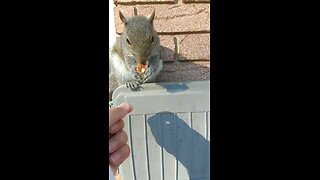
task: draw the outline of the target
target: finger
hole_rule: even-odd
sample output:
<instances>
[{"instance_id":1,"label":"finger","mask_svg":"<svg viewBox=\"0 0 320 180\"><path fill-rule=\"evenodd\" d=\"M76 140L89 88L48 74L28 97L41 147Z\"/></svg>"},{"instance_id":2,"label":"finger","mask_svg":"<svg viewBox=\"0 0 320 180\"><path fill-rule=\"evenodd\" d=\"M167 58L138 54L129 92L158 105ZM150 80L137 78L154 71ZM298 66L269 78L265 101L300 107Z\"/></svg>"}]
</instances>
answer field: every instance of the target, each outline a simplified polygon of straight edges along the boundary
<instances>
[{"instance_id":1,"label":"finger","mask_svg":"<svg viewBox=\"0 0 320 180\"><path fill-rule=\"evenodd\" d=\"M117 133L109 139L109 154L110 154L114 152L122 146L127 143L128 138L126 133L123 131L121 131Z\"/></svg>"},{"instance_id":2,"label":"finger","mask_svg":"<svg viewBox=\"0 0 320 180\"><path fill-rule=\"evenodd\" d=\"M123 120L120 120L118 121L110 127L109 128L109 136L111 134L115 134L116 133L124 128L124 124Z\"/></svg>"},{"instance_id":3,"label":"finger","mask_svg":"<svg viewBox=\"0 0 320 180\"><path fill-rule=\"evenodd\" d=\"M130 104L126 103L123 103L117 107L111 108L109 108L109 127L116 123L118 120L122 119L129 113L133 110L132 106Z\"/></svg>"},{"instance_id":4,"label":"finger","mask_svg":"<svg viewBox=\"0 0 320 180\"><path fill-rule=\"evenodd\" d=\"M114 172L115 172L117 168L118 170L119 165L126 159L129 157L130 153L130 149L128 145L126 144L124 145L115 152L114 153L109 155L109 163L113 171Z\"/></svg>"}]
</instances>

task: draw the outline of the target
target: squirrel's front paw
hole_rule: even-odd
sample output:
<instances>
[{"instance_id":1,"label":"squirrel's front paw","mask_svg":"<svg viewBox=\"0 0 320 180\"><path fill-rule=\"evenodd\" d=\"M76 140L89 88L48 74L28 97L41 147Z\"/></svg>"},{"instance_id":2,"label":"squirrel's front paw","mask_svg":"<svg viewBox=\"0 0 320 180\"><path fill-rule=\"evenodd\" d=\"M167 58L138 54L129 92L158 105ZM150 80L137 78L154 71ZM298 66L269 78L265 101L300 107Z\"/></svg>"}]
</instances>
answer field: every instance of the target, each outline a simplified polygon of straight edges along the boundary
<instances>
[{"instance_id":1,"label":"squirrel's front paw","mask_svg":"<svg viewBox=\"0 0 320 180\"><path fill-rule=\"evenodd\" d=\"M132 81L130 82L126 82L126 87L132 91L139 91L142 87L138 81Z\"/></svg>"},{"instance_id":2,"label":"squirrel's front paw","mask_svg":"<svg viewBox=\"0 0 320 180\"><path fill-rule=\"evenodd\" d=\"M139 81L140 83L141 80L139 74L137 72L135 67L131 67L130 71L130 75L135 81Z\"/></svg>"},{"instance_id":3,"label":"squirrel's front paw","mask_svg":"<svg viewBox=\"0 0 320 180\"><path fill-rule=\"evenodd\" d=\"M154 72L154 69L151 67L150 67L145 71L144 76L142 82L145 83L149 81L153 76Z\"/></svg>"}]
</instances>

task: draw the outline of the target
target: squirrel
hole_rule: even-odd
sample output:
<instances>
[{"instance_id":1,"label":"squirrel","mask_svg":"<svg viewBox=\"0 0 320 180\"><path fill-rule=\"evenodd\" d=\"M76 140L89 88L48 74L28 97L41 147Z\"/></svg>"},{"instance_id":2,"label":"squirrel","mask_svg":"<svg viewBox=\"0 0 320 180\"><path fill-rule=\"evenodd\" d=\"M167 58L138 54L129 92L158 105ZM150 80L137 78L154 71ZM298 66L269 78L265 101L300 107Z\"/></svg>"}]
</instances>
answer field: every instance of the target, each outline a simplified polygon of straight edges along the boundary
<instances>
[{"instance_id":1,"label":"squirrel","mask_svg":"<svg viewBox=\"0 0 320 180\"><path fill-rule=\"evenodd\" d=\"M153 10L152 14L148 16L137 15L136 9L134 9L134 16L126 17L119 11L120 20L124 23L124 30L122 35L116 39L115 43L111 47L109 57L111 64L111 74L109 74L109 100L111 100L112 92L119 86L125 84L127 88L133 91L138 91L142 88L141 84L154 82L162 69L163 63L160 57L160 41L158 35L153 26L153 22L155 15L155 11Z\"/></svg>"}]
</instances>

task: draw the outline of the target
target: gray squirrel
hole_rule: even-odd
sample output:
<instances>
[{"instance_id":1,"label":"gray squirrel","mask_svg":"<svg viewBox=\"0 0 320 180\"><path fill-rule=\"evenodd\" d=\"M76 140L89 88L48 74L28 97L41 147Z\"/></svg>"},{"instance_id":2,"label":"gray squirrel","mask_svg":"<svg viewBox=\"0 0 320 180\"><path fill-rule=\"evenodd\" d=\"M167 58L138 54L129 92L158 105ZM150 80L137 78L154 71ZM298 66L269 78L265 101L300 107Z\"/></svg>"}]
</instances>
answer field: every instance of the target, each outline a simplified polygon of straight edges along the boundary
<instances>
[{"instance_id":1,"label":"gray squirrel","mask_svg":"<svg viewBox=\"0 0 320 180\"><path fill-rule=\"evenodd\" d=\"M109 99L110 101L113 91L120 85L125 84L127 88L133 91L138 91L142 88L141 84L154 82L162 69L163 63L160 57L160 41L158 35L153 26L153 22L155 14L155 10L150 16L138 16L135 8L135 16L125 17L120 10L119 15L121 20L124 24L124 30L122 35L117 38L110 51L111 70L111 74L109 74Z\"/></svg>"}]
</instances>

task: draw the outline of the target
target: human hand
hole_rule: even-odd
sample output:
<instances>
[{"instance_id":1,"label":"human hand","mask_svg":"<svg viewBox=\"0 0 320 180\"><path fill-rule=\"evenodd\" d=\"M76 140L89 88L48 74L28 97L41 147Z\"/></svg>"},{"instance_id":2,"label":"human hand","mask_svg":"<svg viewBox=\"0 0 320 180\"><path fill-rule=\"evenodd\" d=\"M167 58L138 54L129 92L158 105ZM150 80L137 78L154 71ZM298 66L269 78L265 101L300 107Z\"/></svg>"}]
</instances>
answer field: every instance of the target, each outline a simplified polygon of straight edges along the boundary
<instances>
[{"instance_id":1,"label":"human hand","mask_svg":"<svg viewBox=\"0 0 320 180\"><path fill-rule=\"evenodd\" d=\"M124 125L123 119L126 115L132 111L132 106L127 103L123 103L117 107L111 108L109 108L109 164L114 174L116 174L116 171L121 163L127 158L128 158L130 154L130 150L128 145L126 144L127 142L127 134L123 131Z\"/></svg>"}]
</instances>

